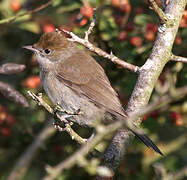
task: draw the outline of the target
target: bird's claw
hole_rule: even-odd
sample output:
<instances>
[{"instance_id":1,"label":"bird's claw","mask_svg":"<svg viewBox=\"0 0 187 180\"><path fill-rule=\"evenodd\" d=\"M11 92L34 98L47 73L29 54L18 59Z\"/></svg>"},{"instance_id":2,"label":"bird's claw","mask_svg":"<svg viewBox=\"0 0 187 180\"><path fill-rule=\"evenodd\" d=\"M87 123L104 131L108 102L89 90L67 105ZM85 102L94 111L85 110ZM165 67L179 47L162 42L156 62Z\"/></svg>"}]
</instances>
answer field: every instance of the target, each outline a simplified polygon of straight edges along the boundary
<instances>
[{"instance_id":1,"label":"bird's claw","mask_svg":"<svg viewBox=\"0 0 187 180\"><path fill-rule=\"evenodd\" d=\"M63 126L58 122L54 122L53 124L56 130L57 129L59 131L66 131L67 129L66 130L67 126L71 126L73 124L70 122L71 123L67 122L69 123L64 123Z\"/></svg>"},{"instance_id":2,"label":"bird's claw","mask_svg":"<svg viewBox=\"0 0 187 180\"><path fill-rule=\"evenodd\" d=\"M66 129L67 125L72 126L73 124L74 123L70 121L67 119L73 116L82 114L81 110L80 109L76 110L73 112L69 110L63 110L61 106L60 107L60 103L56 103L56 105L54 107L54 121L53 125L56 126L54 127L60 131L64 131ZM57 116L58 111L59 112L61 113L59 114L58 115L60 115L60 118Z\"/></svg>"},{"instance_id":3,"label":"bird's claw","mask_svg":"<svg viewBox=\"0 0 187 180\"><path fill-rule=\"evenodd\" d=\"M80 108L76 110L72 111L68 110L63 110L62 107L61 107L59 102L58 101L54 107L54 114L57 114L55 113L60 112L64 114L71 115L79 115L83 113L81 111Z\"/></svg>"}]
</instances>

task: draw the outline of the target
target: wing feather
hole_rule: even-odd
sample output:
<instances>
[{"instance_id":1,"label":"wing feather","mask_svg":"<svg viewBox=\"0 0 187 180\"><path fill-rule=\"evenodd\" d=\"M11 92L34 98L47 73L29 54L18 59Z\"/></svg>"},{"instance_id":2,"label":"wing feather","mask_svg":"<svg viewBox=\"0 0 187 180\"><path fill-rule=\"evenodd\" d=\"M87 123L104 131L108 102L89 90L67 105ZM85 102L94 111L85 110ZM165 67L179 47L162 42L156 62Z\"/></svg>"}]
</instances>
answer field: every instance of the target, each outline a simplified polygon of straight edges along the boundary
<instances>
[{"instance_id":1,"label":"wing feather","mask_svg":"<svg viewBox=\"0 0 187 180\"><path fill-rule=\"evenodd\" d=\"M117 94L111 86L111 85L103 69L92 57L88 55L83 51L73 55L68 59L62 62L57 68L57 78L63 83L64 83L76 92L80 94L80 93L89 98L94 103L103 107L108 111L111 113L124 115L124 112L121 105Z\"/></svg>"}]
</instances>

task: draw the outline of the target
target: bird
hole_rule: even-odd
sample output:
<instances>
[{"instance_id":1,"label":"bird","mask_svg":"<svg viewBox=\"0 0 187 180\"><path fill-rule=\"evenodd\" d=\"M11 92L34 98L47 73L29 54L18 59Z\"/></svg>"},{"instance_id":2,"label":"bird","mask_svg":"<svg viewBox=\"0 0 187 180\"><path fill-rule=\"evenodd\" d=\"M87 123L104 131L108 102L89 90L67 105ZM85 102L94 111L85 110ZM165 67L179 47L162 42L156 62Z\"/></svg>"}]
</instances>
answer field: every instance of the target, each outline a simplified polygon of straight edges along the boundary
<instances>
[{"instance_id":1,"label":"bird","mask_svg":"<svg viewBox=\"0 0 187 180\"><path fill-rule=\"evenodd\" d=\"M50 100L52 101L53 105L59 104L61 108L67 112L70 112L71 115L66 118L67 121L72 122L84 127L93 128L98 123L108 124L116 121L117 120L125 120L127 117L116 92L112 87L110 82L104 70L101 66L88 52L77 47L76 43L68 40L60 30L55 32L44 33L40 38L38 42L32 45L29 45L22 47L35 53L39 65L41 82L44 89ZM145 133L141 133L134 128L128 127L126 128L134 133L146 146L152 148L156 152L163 156L161 151ZM77 111L82 112L76 114Z\"/></svg>"}]
</instances>

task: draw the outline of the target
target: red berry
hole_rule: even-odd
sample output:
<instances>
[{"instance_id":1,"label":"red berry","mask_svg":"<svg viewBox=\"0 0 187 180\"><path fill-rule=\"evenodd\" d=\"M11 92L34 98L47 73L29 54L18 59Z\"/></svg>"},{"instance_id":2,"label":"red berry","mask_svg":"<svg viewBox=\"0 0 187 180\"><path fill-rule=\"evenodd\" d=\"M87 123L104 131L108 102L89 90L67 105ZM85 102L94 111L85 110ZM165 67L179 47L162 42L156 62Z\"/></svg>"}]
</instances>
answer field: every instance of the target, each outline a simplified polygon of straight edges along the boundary
<instances>
[{"instance_id":1,"label":"red berry","mask_svg":"<svg viewBox=\"0 0 187 180\"><path fill-rule=\"evenodd\" d=\"M0 106L0 124L3 124L7 117L7 112L5 108L1 105Z\"/></svg>"},{"instance_id":2,"label":"red berry","mask_svg":"<svg viewBox=\"0 0 187 180\"><path fill-rule=\"evenodd\" d=\"M125 31L121 31L118 35L118 39L121 41L123 41L127 39L127 32Z\"/></svg>"},{"instance_id":3,"label":"red berry","mask_svg":"<svg viewBox=\"0 0 187 180\"><path fill-rule=\"evenodd\" d=\"M120 4L122 5L119 7L122 12L129 13L131 10L131 5L128 3L124 4Z\"/></svg>"},{"instance_id":4,"label":"red berry","mask_svg":"<svg viewBox=\"0 0 187 180\"><path fill-rule=\"evenodd\" d=\"M39 76L32 76L28 77L23 83L23 87L24 86L28 88L36 88L40 85L41 81Z\"/></svg>"},{"instance_id":5,"label":"red berry","mask_svg":"<svg viewBox=\"0 0 187 180\"><path fill-rule=\"evenodd\" d=\"M129 23L125 26L125 30L128 32L132 32L135 28L135 27L134 23Z\"/></svg>"},{"instance_id":6,"label":"red berry","mask_svg":"<svg viewBox=\"0 0 187 180\"><path fill-rule=\"evenodd\" d=\"M81 6L80 12L82 15L83 16L87 18L90 18L93 14L93 8L90 6L83 6L82 8Z\"/></svg>"},{"instance_id":7,"label":"red berry","mask_svg":"<svg viewBox=\"0 0 187 180\"><path fill-rule=\"evenodd\" d=\"M186 9L183 13L183 18L187 20L187 11Z\"/></svg>"},{"instance_id":8,"label":"red berry","mask_svg":"<svg viewBox=\"0 0 187 180\"><path fill-rule=\"evenodd\" d=\"M180 22L180 27L182 28L186 28L187 26L187 19L183 18L182 18Z\"/></svg>"},{"instance_id":9,"label":"red berry","mask_svg":"<svg viewBox=\"0 0 187 180\"><path fill-rule=\"evenodd\" d=\"M120 7L122 4L126 4L129 3L129 0L113 0L112 1L111 0L112 6L116 7Z\"/></svg>"},{"instance_id":10,"label":"red berry","mask_svg":"<svg viewBox=\"0 0 187 180\"><path fill-rule=\"evenodd\" d=\"M152 112L149 116L153 118L157 118L160 114L160 112L156 110Z\"/></svg>"},{"instance_id":11,"label":"red berry","mask_svg":"<svg viewBox=\"0 0 187 180\"><path fill-rule=\"evenodd\" d=\"M0 130L0 134L4 135L2 136L7 136L11 135L11 129L7 127L1 127Z\"/></svg>"},{"instance_id":12,"label":"red berry","mask_svg":"<svg viewBox=\"0 0 187 180\"><path fill-rule=\"evenodd\" d=\"M49 23L45 24L44 25L42 28L44 33L51 32L55 31L55 26L51 24L47 24Z\"/></svg>"},{"instance_id":13,"label":"red berry","mask_svg":"<svg viewBox=\"0 0 187 180\"><path fill-rule=\"evenodd\" d=\"M182 39L180 35L177 35L174 42L176 45L180 45L182 43Z\"/></svg>"},{"instance_id":14,"label":"red berry","mask_svg":"<svg viewBox=\"0 0 187 180\"><path fill-rule=\"evenodd\" d=\"M119 7L119 4L120 0L113 0L111 1L112 5L112 6L117 7Z\"/></svg>"},{"instance_id":15,"label":"red berry","mask_svg":"<svg viewBox=\"0 0 187 180\"><path fill-rule=\"evenodd\" d=\"M15 12L19 11L20 7L21 9L21 4L19 0L11 0L10 5L11 9Z\"/></svg>"},{"instance_id":16,"label":"red berry","mask_svg":"<svg viewBox=\"0 0 187 180\"><path fill-rule=\"evenodd\" d=\"M7 117L7 112L5 108L5 106L4 108L1 104L0 106L0 124L3 124L5 121Z\"/></svg>"},{"instance_id":17,"label":"red berry","mask_svg":"<svg viewBox=\"0 0 187 180\"><path fill-rule=\"evenodd\" d=\"M87 24L88 20L86 18L82 18L82 19L79 23L80 28L81 27Z\"/></svg>"},{"instance_id":18,"label":"red berry","mask_svg":"<svg viewBox=\"0 0 187 180\"><path fill-rule=\"evenodd\" d=\"M184 124L184 122L183 118L181 114L177 112L170 112L170 116L173 121L174 122L176 126L180 126Z\"/></svg>"},{"instance_id":19,"label":"red berry","mask_svg":"<svg viewBox=\"0 0 187 180\"><path fill-rule=\"evenodd\" d=\"M7 114L6 112L0 112L0 124L4 124L2 123L6 120Z\"/></svg>"},{"instance_id":20,"label":"red berry","mask_svg":"<svg viewBox=\"0 0 187 180\"><path fill-rule=\"evenodd\" d=\"M144 123L147 119L147 115L144 115L142 120Z\"/></svg>"},{"instance_id":21,"label":"red berry","mask_svg":"<svg viewBox=\"0 0 187 180\"><path fill-rule=\"evenodd\" d=\"M7 125L11 126L15 123L15 119L14 116L13 116L10 114L9 113L6 119L6 121Z\"/></svg>"},{"instance_id":22,"label":"red berry","mask_svg":"<svg viewBox=\"0 0 187 180\"><path fill-rule=\"evenodd\" d=\"M142 44L142 39L141 38L137 36L132 36L134 37L131 37L130 41L131 45L132 45L136 47L140 47Z\"/></svg>"},{"instance_id":23,"label":"red berry","mask_svg":"<svg viewBox=\"0 0 187 180\"><path fill-rule=\"evenodd\" d=\"M184 123L183 118L179 118L181 119L176 119L175 124L177 126L182 126Z\"/></svg>"},{"instance_id":24,"label":"red berry","mask_svg":"<svg viewBox=\"0 0 187 180\"><path fill-rule=\"evenodd\" d=\"M77 26L81 27L87 24L88 20L88 19L84 17L79 13L80 14L75 13L77 14L73 14L70 19L70 23L72 27Z\"/></svg>"},{"instance_id":25,"label":"red berry","mask_svg":"<svg viewBox=\"0 0 187 180\"><path fill-rule=\"evenodd\" d=\"M155 33L157 32L158 26L157 25L152 23L148 23L146 26L146 32L149 31L151 31Z\"/></svg>"},{"instance_id":26,"label":"red berry","mask_svg":"<svg viewBox=\"0 0 187 180\"><path fill-rule=\"evenodd\" d=\"M149 41L154 41L155 37L155 33L152 31L147 31L149 32L145 32L144 35L145 39Z\"/></svg>"},{"instance_id":27,"label":"red berry","mask_svg":"<svg viewBox=\"0 0 187 180\"><path fill-rule=\"evenodd\" d=\"M178 117L178 113L176 112L170 112L170 114L169 114L171 119L174 120Z\"/></svg>"}]
</instances>

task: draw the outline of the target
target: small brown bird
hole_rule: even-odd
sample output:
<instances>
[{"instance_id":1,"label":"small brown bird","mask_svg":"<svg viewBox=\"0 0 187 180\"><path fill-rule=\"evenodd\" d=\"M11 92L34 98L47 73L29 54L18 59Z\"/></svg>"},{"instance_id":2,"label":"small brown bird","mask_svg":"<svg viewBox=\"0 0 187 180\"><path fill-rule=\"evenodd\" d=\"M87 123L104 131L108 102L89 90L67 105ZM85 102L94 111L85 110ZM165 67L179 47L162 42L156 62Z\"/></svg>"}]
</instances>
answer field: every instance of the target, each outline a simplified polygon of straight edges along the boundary
<instances>
[{"instance_id":1,"label":"small brown bird","mask_svg":"<svg viewBox=\"0 0 187 180\"><path fill-rule=\"evenodd\" d=\"M39 42L31 46L25 46L24 48L28 49L34 52L40 67L40 76L44 89L54 105L59 103L63 110L74 113L80 110L81 114L73 115L67 118L68 120L76 123L82 126L88 127L92 127L99 121L105 123L110 123L117 119L122 121L126 116L118 98L117 94L112 87L102 67L85 51L78 49L75 43L69 41L63 34L59 32L52 32L43 34L40 39ZM130 130L146 145L153 148L154 150L162 155L162 153L156 145L144 134L138 133L127 127Z\"/></svg>"}]
</instances>

